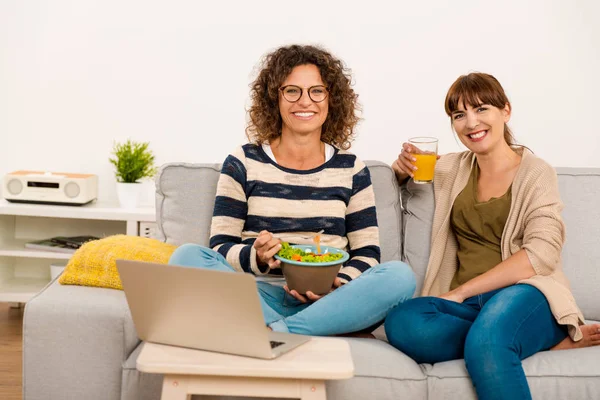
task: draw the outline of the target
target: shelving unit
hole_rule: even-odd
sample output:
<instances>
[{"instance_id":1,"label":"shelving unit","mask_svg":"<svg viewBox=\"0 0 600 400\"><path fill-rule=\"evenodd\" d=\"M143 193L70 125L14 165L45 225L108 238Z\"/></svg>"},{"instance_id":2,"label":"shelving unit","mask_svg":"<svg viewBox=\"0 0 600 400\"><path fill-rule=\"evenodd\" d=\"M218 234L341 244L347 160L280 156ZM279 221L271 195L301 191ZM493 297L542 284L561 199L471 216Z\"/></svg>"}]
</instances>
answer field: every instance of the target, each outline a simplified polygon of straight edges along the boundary
<instances>
[{"instance_id":1,"label":"shelving unit","mask_svg":"<svg viewBox=\"0 0 600 400\"><path fill-rule=\"evenodd\" d=\"M25 244L31 240L25 239L19 240L15 239L10 241L5 242L0 249L0 256L11 257L25 257L30 258L53 259L69 260L72 254L47 251L29 249L25 248Z\"/></svg>"},{"instance_id":2,"label":"shelving unit","mask_svg":"<svg viewBox=\"0 0 600 400\"><path fill-rule=\"evenodd\" d=\"M44 278L13 278L1 283L0 284L1 302L21 303L25 303L35 294L45 287L48 283L48 279Z\"/></svg>"},{"instance_id":3,"label":"shelving unit","mask_svg":"<svg viewBox=\"0 0 600 400\"><path fill-rule=\"evenodd\" d=\"M117 234L149 236L155 227L155 211L153 207L144 207L133 209L125 209L113 204L97 203L81 206L63 206L11 203L0 199L0 302L25 303L50 282L50 264L59 262L66 265L72 254L30 249L24 248L27 241L46 239L55 236L66 236L89 235L100 237Z\"/></svg>"}]
</instances>

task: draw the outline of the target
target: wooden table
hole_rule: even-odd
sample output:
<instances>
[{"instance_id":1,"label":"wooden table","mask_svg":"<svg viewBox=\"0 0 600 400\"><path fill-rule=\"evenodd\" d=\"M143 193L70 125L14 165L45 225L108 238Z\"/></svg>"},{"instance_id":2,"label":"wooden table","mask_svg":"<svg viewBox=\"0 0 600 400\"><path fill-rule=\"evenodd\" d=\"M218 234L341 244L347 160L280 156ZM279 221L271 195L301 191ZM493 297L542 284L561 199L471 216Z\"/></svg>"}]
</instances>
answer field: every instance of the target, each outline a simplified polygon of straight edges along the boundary
<instances>
[{"instance_id":1,"label":"wooden table","mask_svg":"<svg viewBox=\"0 0 600 400\"><path fill-rule=\"evenodd\" d=\"M348 343L342 339L313 337L310 341L273 360L265 360L149 343L145 343L137 362L137 369L143 372L164 374L162 393L162 400L190 400L193 394L213 396L219 395L261 397L299 398L303 400L326 400L325 381L332 379L346 379L353 376L354 368Z\"/></svg>"}]
</instances>

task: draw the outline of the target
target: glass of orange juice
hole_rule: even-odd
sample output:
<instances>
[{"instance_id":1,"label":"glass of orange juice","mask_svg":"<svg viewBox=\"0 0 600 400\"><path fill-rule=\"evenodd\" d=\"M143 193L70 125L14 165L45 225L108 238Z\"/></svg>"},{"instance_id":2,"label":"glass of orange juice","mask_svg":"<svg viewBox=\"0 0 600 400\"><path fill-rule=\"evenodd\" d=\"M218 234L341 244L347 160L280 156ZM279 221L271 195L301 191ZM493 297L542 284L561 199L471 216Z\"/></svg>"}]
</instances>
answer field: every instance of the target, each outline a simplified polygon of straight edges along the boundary
<instances>
[{"instance_id":1,"label":"glass of orange juice","mask_svg":"<svg viewBox=\"0 0 600 400\"><path fill-rule=\"evenodd\" d=\"M408 142L416 149L413 155L416 160L413 164L418 168L415 170L413 179L416 184L428 184L433 182L435 166L437 159L438 143L438 139L433 137L415 137L408 140Z\"/></svg>"}]
</instances>

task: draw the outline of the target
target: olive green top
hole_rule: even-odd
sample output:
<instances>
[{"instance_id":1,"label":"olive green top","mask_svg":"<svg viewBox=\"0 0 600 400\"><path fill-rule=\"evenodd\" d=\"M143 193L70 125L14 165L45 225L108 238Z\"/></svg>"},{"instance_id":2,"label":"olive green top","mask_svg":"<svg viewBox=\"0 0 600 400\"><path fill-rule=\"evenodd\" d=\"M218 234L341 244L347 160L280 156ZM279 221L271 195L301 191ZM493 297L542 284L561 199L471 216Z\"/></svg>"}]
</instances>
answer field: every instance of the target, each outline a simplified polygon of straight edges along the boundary
<instances>
[{"instance_id":1,"label":"olive green top","mask_svg":"<svg viewBox=\"0 0 600 400\"><path fill-rule=\"evenodd\" d=\"M452 280L450 288L453 289L486 272L497 265L502 261L501 242L502 234L509 214L511 203L511 187L500 197L481 202L477 201L477 187L479 168L475 163L466 186L456 199L451 212L451 227L456 236L458 247L458 268Z\"/></svg>"},{"instance_id":2,"label":"olive green top","mask_svg":"<svg viewBox=\"0 0 600 400\"><path fill-rule=\"evenodd\" d=\"M501 241L502 259L506 260L518 252L523 251L527 256L535 272L531 278L519 280L517 284L527 284L535 287L543 293L558 324L566 326L570 337L575 341L579 341L584 337L581 328L586 322L570 289L569 281L563 271L561 252L566 238L565 227L561 214L563 206L560 196L557 175L553 167L527 149L516 147L515 152L522 156L521 163L511 186L511 205ZM458 259L457 254L458 246L457 239L451 228L451 211L457 197L467 184L476 160L475 154L469 151L445 154L437 161L435 168L434 191L435 206L431 232L431 250L427 268L420 295L438 297L448 292L452 280L457 270Z\"/></svg>"}]
</instances>

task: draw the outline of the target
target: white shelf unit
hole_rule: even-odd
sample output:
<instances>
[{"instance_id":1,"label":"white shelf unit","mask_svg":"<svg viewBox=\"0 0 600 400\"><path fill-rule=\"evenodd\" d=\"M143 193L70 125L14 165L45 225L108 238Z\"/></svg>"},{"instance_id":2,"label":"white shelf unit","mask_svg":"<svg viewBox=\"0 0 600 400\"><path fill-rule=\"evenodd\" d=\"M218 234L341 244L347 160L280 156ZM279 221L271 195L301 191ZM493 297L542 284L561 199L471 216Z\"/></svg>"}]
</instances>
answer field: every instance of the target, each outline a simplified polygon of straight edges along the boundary
<instances>
[{"instance_id":1,"label":"white shelf unit","mask_svg":"<svg viewBox=\"0 0 600 400\"><path fill-rule=\"evenodd\" d=\"M72 254L29 249L25 248L25 243L34 240L48 239L54 236L67 236L90 235L101 237L117 234L123 234L148 237L155 228L155 211L153 207L144 207L132 209L121 208L117 205L99 203L95 202L84 206L63 206L11 203L1 199L0 204L0 302L25 303L48 284L50 280L50 265L58 263L67 264Z\"/></svg>"}]
</instances>

